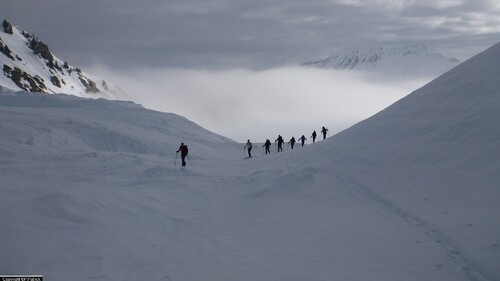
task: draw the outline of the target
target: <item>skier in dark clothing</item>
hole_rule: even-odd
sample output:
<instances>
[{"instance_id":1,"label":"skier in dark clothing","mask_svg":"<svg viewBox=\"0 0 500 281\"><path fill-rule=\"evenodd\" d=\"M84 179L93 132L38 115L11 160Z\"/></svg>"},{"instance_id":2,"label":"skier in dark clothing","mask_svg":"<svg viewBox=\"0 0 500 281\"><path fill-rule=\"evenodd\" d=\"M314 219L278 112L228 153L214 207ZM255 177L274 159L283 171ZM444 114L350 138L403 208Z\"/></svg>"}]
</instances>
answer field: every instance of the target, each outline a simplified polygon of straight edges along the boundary
<instances>
[{"instance_id":1,"label":"skier in dark clothing","mask_svg":"<svg viewBox=\"0 0 500 281\"><path fill-rule=\"evenodd\" d=\"M244 148L247 148L248 154L248 158L252 158L251 157L252 143L251 143L249 139L248 139L246 144Z\"/></svg>"},{"instance_id":2,"label":"skier in dark clothing","mask_svg":"<svg viewBox=\"0 0 500 281\"><path fill-rule=\"evenodd\" d=\"M326 136L328 129L327 129L323 126L321 131L323 134L323 140L326 139Z\"/></svg>"},{"instance_id":3,"label":"skier in dark clothing","mask_svg":"<svg viewBox=\"0 0 500 281\"><path fill-rule=\"evenodd\" d=\"M291 148L292 150L296 141L294 137L292 137L288 143L290 144Z\"/></svg>"},{"instance_id":4,"label":"skier in dark clothing","mask_svg":"<svg viewBox=\"0 0 500 281\"><path fill-rule=\"evenodd\" d=\"M301 140L301 144L303 147L306 140L307 140L305 136L303 134L300 139L299 137L300 142Z\"/></svg>"},{"instance_id":5,"label":"skier in dark clothing","mask_svg":"<svg viewBox=\"0 0 500 281\"><path fill-rule=\"evenodd\" d=\"M270 149L271 143L269 139L266 139L266 141L263 146L264 148L265 146L265 154L269 154L268 153L270 154Z\"/></svg>"},{"instance_id":6,"label":"skier in dark clothing","mask_svg":"<svg viewBox=\"0 0 500 281\"><path fill-rule=\"evenodd\" d=\"M282 145L284 142L284 141L281 135L279 135L277 139L274 141L278 143L278 152L282 151Z\"/></svg>"},{"instance_id":7,"label":"skier in dark clothing","mask_svg":"<svg viewBox=\"0 0 500 281\"><path fill-rule=\"evenodd\" d=\"M186 166L186 163L185 158L187 157L188 153L188 149L187 145L186 145L183 143L182 142L179 148L176 153L181 152L182 166Z\"/></svg>"},{"instance_id":8,"label":"skier in dark clothing","mask_svg":"<svg viewBox=\"0 0 500 281\"><path fill-rule=\"evenodd\" d=\"M312 141L314 144L317 135L315 130L314 130L311 136L312 137Z\"/></svg>"}]
</instances>

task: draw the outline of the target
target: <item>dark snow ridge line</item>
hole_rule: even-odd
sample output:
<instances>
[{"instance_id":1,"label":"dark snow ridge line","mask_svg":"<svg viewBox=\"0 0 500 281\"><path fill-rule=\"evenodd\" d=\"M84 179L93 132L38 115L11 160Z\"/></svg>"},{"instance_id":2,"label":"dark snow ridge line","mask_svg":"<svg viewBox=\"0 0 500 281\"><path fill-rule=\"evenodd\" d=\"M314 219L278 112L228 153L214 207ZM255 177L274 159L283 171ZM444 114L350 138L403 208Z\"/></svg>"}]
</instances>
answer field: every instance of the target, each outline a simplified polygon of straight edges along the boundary
<instances>
[{"instance_id":1,"label":"dark snow ridge line","mask_svg":"<svg viewBox=\"0 0 500 281\"><path fill-rule=\"evenodd\" d=\"M451 261L460 265L465 275L471 281L492 281L496 280L494 275L490 273L476 261L472 258L459 246L455 243L446 235L441 231L437 227L398 205L397 203L384 198L368 187L360 183L337 170L332 168L331 173L335 174L336 178L348 186L361 193L366 195L374 201L379 203L392 213L401 218L409 224L417 228L428 236L439 245L445 249Z\"/></svg>"}]
</instances>

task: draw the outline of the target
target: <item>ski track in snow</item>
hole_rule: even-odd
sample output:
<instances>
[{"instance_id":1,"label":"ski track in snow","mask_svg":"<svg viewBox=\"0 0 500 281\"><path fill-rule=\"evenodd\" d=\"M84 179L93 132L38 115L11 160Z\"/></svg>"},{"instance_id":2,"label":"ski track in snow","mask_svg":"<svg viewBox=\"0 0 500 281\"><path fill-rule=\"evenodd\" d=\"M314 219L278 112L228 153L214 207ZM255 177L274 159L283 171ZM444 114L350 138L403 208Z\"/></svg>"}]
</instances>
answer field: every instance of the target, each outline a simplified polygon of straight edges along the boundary
<instances>
[{"instance_id":1,"label":"ski track in snow","mask_svg":"<svg viewBox=\"0 0 500 281\"><path fill-rule=\"evenodd\" d=\"M472 258L468 255L466 251L454 242L436 226L426 221L394 202L384 198L367 186L363 185L354 179L347 176L329 166L329 173L331 177L348 188L365 195L370 200L380 205L383 209L387 209L394 215L401 218L407 223L418 231L424 233L439 247L443 249L447 254L447 260L441 264L436 264L436 268L442 268L447 266L453 264L460 268L468 280L495 280L495 277L491 274ZM271 171L282 175L286 173L281 168L276 171ZM309 167L308 169L315 170L312 173L316 174L322 169Z\"/></svg>"},{"instance_id":2,"label":"ski track in snow","mask_svg":"<svg viewBox=\"0 0 500 281\"><path fill-rule=\"evenodd\" d=\"M365 194L375 202L380 204L389 210L395 215L400 217L405 220L408 224L422 231L434 241L442 246L448 254L449 262L456 264L463 269L464 274L472 281L479 280L495 280L493 276L491 275L467 254L465 250L455 243L445 234L440 231L439 228L413 214L396 203L382 197L368 187L361 184L355 180L344 175L337 171L336 172L336 179L344 183L354 189ZM439 268L444 265L438 265Z\"/></svg>"},{"instance_id":3,"label":"ski track in snow","mask_svg":"<svg viewBox=\"0 0 500 281\"><path fill-rule=\"evenodd\" d=\"M10 174L3 178L2 186L12 186L8 190L11 200L22 200L28 207L26 212L17 213L6 212L17 220L7 223L12 230L33 241L29 245L43 254L45 262L29 259L24 262L29 268L50 269L45 275L55 280L72 277L71 272L83 272L81 279L87 274L90 279L103 280L114 280L116 276L138 276L148 274L163 280L219 280L224 279L253 280L257 279L278 280L327 280L334 278L360 280L372 275L371 280L385 280L390 276L396 280L419 280L434 276L426 272L403 278L405 274L432 265L430 271L437 276L453 276L452 280L484 280L449 244L441 235L410 214L335 171L315 166L301 167L301 164L289 164L288 155L300 157L301 151L288 151L277 154L258 156L252 161L242 159L195 162L195 166L177 167L168 159L150 155L116 154L83 151L68 155L30 150L23 158L30 161L16 164L20 169L29 166L36 172L21 179L14 163L23 154L15 149L10 153L5 151L1 168L10 167ZM396 267L409 267L401 271L386 263L395 261L393 257L381 263L371 259L376 253L395 250L385 250L386 245L376 245L399 235L392 234L392 224L398 221L390 218L379 220L386 211L404 220L409 226L400 225L403 245L408 246L404 239L419 239L418 244L425 248L424 253L438 253L437 248L444 248L445 253L434 257L435 261L426 263L419 254L394 253L407 262L416 258L418 266L397 263ZM338 229L336 225L348 227L351 215L353 220L377 220L390 229L356 225L354 230L355 238L347 239L351 231ZM338 245L331 235L342 239L351 246ZM15 207L12 201L3 201L3 206ZM344 267L351 263L358 264L350 270ZM169 270L161 269L163 263L169 264ZM363 253L366 246L370 251L365 258ZM322 247L332 248L332 252L321 250ZM332 217L323 213L340 213ZM430 237L429 242L418 232ZM58 252L66 252L61 260ZM120 268L119 264L126 265L126 270ZM360 214L349 214L352 210ZM381 265L380 273L375 269Z\"/></svg>"}]
</instances>

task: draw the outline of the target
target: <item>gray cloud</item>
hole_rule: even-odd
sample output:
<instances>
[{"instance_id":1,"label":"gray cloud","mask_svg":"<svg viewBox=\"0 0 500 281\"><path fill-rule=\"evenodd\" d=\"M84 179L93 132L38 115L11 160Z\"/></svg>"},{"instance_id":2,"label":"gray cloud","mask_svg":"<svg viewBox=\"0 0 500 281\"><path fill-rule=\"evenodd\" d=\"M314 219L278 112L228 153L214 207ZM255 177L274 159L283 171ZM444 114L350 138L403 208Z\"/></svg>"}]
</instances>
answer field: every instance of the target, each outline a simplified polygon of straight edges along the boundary
<instances>
[{"instance_id":1,"label":"gray cloud","mask_svg":"<svg viewBox=\"0 0 500 281\"><path fill-rule=\"evenodd\" d=\"M324 125L330 128L330 133L335 133L373 114L422 85L422 81L386 81L368 80L358 74L298 68L287 66L328 56L341 49L352 47L397 45L422 42L434 49L463 60L497 42L500 34L500 5L494 0L270 0L84 0L0 0L0 16L36 35L46 42L58 57L117 84L134 97L135 101L149 108L176 113L185 116L209 129L240 141L250 138L255 141L263 141L281 134L287 138L304 134L308 137L312 131Z\"/></svg>"},{"instance_id":2,"label":"gray cloud","mask_svg":"<svg viewBox=\"0 0 500 281\"><path fill-rule=\"evenodd\" d=\"M375 45L391 45L423 41L444 51L459 55L463 58L470 56L496 42L500 33L499 6L494 0L442 0L438 1L422 0L374 0L370 1L354 0L317 0L313 1L277 0L236 1L232 0L106 0L62 0L2 0L0 15L34 33L47 43L59 57L82 67L98 62L114 67L150 66L155 67L201 67L212 68L251 67L264 68L301 62L331 54L337 49L354 46ZM480 37L481 41L470 42Z\"/></svg>"}]
</instances>

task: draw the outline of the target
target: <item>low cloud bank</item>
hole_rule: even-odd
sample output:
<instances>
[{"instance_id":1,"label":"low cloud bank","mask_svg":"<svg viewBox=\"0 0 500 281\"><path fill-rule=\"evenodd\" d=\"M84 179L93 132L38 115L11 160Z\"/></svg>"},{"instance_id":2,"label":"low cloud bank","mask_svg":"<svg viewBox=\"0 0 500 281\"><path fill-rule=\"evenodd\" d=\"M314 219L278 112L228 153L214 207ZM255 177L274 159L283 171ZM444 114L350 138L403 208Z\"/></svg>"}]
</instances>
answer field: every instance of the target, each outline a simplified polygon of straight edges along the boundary
<instances>
[{"instance_id":1,"label":"low cloud bank","mask_svg":"<svg viewBox=\"0 0 500 281\"><path fill-rule=\"evenodd\" d=\"M397 81L366 74L342 71L322 70L299 67L287 67L261 71L255 71L239 69L216 71L185 69L141 69L118 71L96 66L88 70L113 82L131 95L133 100L147 108L165 112L171 112L185 117L212 131L240 142L250 139L255 142L263 142L268 138L274 141L279 133L287 140L294 136L298 138L303 134L308 138L314 130L319 131L323 125L329 128L330 136L372 115L425 84L426 81Z\"/></svg>"}]
</instances>

